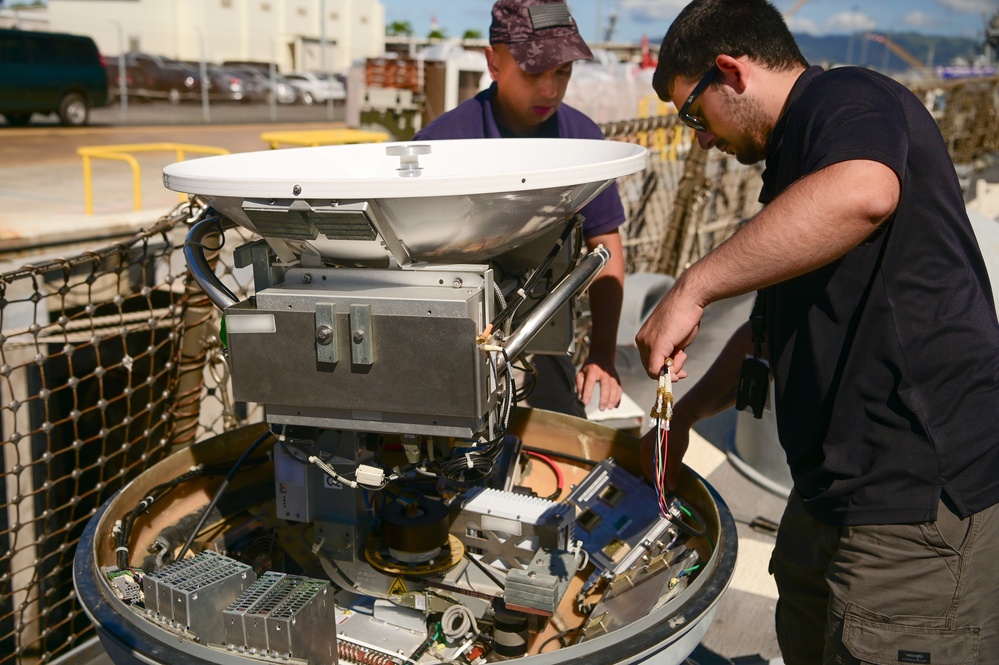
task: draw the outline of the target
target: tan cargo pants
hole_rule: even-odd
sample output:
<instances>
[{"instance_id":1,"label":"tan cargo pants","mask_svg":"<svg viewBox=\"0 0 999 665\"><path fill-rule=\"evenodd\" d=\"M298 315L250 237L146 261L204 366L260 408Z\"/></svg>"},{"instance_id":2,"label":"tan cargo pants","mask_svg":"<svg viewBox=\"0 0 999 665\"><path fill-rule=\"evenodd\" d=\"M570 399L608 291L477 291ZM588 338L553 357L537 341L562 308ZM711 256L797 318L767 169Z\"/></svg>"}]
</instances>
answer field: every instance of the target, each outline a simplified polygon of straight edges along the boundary
<instances>
[{"instance_id":1,"label":"tan cargo pants","mask_svg":"<svg viewBox=\"0 0 999 665\"><path fill-rule=\"evenodd\" d=\"M941 502L936 521L916 524L843 527L826 525L810 517L793 491L782 519L770 567L779 591L776 619L777 635L785 665L846 664L901 664L964 665L999 663L999 507L993 506L962 521Z\"/></svg>"}]
</instances>

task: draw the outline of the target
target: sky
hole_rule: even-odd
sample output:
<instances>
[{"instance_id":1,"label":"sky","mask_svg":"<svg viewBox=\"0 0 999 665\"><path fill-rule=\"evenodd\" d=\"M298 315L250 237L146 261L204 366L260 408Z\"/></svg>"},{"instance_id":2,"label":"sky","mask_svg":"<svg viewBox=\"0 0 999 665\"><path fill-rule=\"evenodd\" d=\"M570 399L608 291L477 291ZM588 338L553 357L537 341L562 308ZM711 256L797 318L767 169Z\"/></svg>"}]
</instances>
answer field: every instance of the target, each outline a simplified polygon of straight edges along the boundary
<instances>
[{"instance_id":1,"label":"sky","mask_svg":"<svg viewBox=\"0 0 999 665\"><path fill-rule=\"evenodd\" d=\"M792 31L820 35L848 34L854 31L920 32L927 34L983 38L983 16L991 16L999 7L999 0L807 0L788 20ZM652 39L661 38L672 20L688 0L569 0L570 8L586 41L602 41L611 15L617 13L614 41L638 41L646 34ZM468 29L478 30L487 38L493 0L381 0L386 12L386 22L409 21L416 36L425 36L430 32L433 20L450 37L459 37ZM798 4L798 0L772 0L779 9L786 12Z\"/></svg>"}]
</instances>

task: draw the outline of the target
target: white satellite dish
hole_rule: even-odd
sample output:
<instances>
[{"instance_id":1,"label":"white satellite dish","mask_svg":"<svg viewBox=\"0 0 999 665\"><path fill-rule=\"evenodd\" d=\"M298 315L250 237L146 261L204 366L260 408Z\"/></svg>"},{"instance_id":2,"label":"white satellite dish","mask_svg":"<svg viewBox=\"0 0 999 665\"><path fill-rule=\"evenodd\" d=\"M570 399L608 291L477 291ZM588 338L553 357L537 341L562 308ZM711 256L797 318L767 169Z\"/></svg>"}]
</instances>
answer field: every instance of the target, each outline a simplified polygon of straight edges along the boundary
<instances>
[{"instance_id":1,"label":"white satellite dish","mask_svg":"<svg viewBox=\"0 0 999 665\"><path fill-rule=\"evenodd\" d=\"M202 158L173 164L164 169L164 185L171 190L199 195L225 216L268 239L280 239L293 248L311 251L332 262L377 261L401 252L412 261L451 263L486 259L529 242L580 209L616 178L644 169L647 150L635 144L587 139L469 139L412 143L364 144L264 151Z\"/></svg>"}]
</instances>

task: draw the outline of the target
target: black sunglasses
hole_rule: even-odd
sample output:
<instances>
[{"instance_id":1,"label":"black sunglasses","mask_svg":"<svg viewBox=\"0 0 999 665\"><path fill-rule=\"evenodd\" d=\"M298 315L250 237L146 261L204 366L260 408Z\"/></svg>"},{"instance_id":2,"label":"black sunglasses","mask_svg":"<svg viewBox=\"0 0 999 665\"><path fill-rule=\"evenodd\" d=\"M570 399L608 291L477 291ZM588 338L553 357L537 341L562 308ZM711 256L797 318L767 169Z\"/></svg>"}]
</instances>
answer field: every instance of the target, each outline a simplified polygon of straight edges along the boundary
<instances>
[{"instance_id":1,"label":"black sunglasses","mask_svg":"<svg viewBox=\"0 0 999 665\"><path fill-rule=\"evenodd\" d=\"M679 111L679 118L689 127L699 132L707 131L705 121L688 113L688 109L713 81L715 77L720 71L716 63L708 71L697 84L682 106Z\"/></svg>"}]
</instances>

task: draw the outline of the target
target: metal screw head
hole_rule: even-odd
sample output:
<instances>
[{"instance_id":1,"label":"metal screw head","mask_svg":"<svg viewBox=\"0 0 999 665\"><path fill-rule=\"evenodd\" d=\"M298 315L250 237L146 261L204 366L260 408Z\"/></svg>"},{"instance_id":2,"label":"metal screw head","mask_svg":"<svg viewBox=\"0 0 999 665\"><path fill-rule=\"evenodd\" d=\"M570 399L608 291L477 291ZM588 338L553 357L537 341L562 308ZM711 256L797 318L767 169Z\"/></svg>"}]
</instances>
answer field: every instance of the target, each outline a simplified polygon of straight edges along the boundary
<instances>
[{"instance_id":1,"label":"metal screw head","mask_svg":"<svg viewBox=\"0 0 999 665\"><path fill-rule=\"evenodd\" d=\"M307 273L302 275L302 282L306 284L311 283L312 279L312 275Z\"/></svg>"},{"instance_id":2,"label":"metal screw head","mask_svg":"<svg viewBox=\"0 0 999 665\"><path fill-rule=\"evenodd\" d=\"M296 184L293 188L293 193L294 195L298 195L301 193L302 189L300 185Z\"/></svg>"},{"instance_id":3,"label":"metal screw head","mask_svg":"<svg viewBox=\"0 0 999 665\"><path fill-rule=\"evenodd\" d=\"M453 288L457 288L456 289L461 287L463 283L461 278L455 278L452 284Z\"/></svg>"},{"instance_id":4,"label":"metal screw head","mask_svg":"<svg viewBox=\"0 0 999 665\"><path fill-rule=\"evenodd\" d=\"M363 330L356 330L353 334L353 341L358 344L363 342L365 336Z\"/></svg>"},{"instance_id":5,"label":"metal screw head","mask_svg":"<svg viewBox=\"0 0 999 665\"><path fill-rule=\"evenodd\" d=\"M327 325L319 325L316 330L316 339L319 344L326 345L331 343L333 336L333 331L331 327Z\"/></svg>"}]
</instances>

